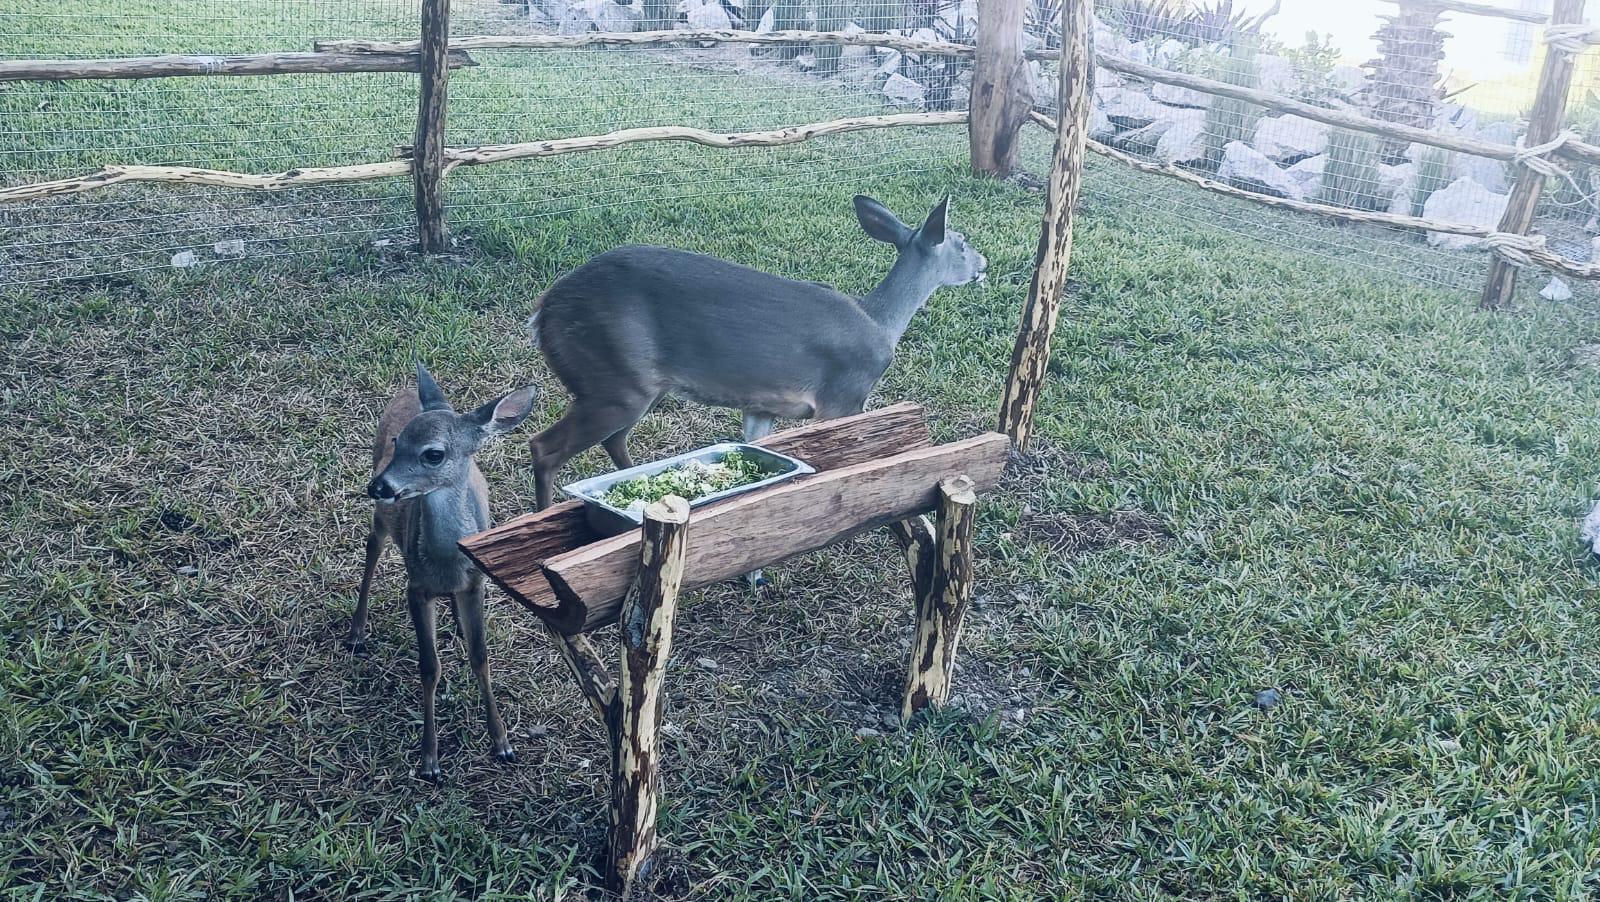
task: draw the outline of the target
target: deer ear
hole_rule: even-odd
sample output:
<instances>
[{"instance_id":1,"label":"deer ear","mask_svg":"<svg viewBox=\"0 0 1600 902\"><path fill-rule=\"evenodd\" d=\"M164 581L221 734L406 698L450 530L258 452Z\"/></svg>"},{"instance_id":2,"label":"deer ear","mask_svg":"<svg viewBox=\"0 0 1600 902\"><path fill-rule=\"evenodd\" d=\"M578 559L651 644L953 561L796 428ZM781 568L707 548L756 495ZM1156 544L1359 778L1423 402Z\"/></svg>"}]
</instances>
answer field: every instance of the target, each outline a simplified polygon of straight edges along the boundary
<instances>
[{"instance_id":1,"label":"deer ear","mask_svg":"<svg viewBox=\"0 0 1600 902\"><path fill-rule=\"evenodd\" d=\"M419 359L417 367L418 396L423 410L450 409L450 405L439 386L423 363Z\"/></svg>"},{"instance_id":2,"label":"deer ear","mask_svg":"<svg viewBox=\"0 0 1600 902\"><path fill-rule=\"evenodd\" d=\"M876 240L891 244L898 248L903 246L913 231L897 218L890 210L877 200L864 195L855 195L853 201L857 216L861 226L868 236Z\"/></svg>"},{"instance_id":3,"label":"deer ear","mask_svg":"<svg viewBox=\"0 0 1600 902\"><path fill-rule=\"evenodd\" d=\"M477 425L486 435L498 435L515 429L531 412L535 397L534 389L530 386L513 392L495 401L489 402L467 415L466 419Z\"/></svg>"},{"instance_id":4,"label":"deer ear","mask_svg":"<svg viewBox=\"0 0 1600 902\"><path fill-rule=\"evenodd\" d=\"M947 195L931 210L926 220L918 231L919 236L928 246L936 246L944 242L945 236L949 196Z\"/></svg>"}]
</instances>

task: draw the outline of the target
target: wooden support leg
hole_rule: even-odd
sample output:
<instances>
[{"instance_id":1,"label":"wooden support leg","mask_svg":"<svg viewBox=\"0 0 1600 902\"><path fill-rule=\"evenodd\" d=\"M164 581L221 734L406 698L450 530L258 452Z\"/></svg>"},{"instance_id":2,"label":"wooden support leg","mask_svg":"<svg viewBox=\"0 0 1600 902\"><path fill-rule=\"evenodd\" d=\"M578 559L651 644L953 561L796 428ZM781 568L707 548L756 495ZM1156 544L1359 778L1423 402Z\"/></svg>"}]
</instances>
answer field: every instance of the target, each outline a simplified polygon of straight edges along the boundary
<instances>
[{"instance_id":1,"label":"wooden support leg","mask_svg":"<svg viewBox=\"0 0 1600 902\"><path fill-rule=\"evenodd\" d=\"M677 598L683 575L689 507L685 500L673 495L645 509L640 568L621 609L622 666L620 686L607 718L612 740L613 778L606 880L608 887L626 897L636 882L649 876L657 843L656 827L659 787L657 743L663 700L662 684L670 651Z\"/></svg>"},{"instance_id":2,"label":"wooden support leg","mask_svg":"<svg viewBox=\"0 0 1600 902\"><path fill-rule=\"evenodd\" d=\"M554 645L572 672L581 691L602 722L607 723L610 710L616 699L616 686L609 671L584 635L567 636L547 624L547 631Z\"/></svg>"},{"instance_id":3,"label":"wooden support leg","mask_svg":"<svg viewBox=\"0 0 1600 902\"><path fill-rule=\"evenodd\" d=\"M916 600L916 634L913 644L901 717L907 723L919 711L931 704L942 704L949 698L952 673L963 619L971 599L973 572L972 534L975 517L976 498L972 479L962 476L940 482L932 571L925 587L919 585Z\"/></svg>"}]
</instances>

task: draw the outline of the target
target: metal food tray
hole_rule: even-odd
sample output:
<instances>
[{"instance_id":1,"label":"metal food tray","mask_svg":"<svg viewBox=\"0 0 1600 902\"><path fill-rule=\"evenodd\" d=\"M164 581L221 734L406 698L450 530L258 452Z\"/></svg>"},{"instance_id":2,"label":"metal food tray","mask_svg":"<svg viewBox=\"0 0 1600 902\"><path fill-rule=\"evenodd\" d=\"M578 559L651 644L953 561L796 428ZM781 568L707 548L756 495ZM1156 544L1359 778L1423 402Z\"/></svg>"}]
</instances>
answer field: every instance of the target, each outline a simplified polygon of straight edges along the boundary
<instances>
[{"instance_id":1,"label":"metal food tray","mask_svg":"<svg viewBox=\"0 0 1600 902\"><path fill-rule=\"evenodd\" d=\"M693 509L816 471L804 462L761 446L735 442L723 442L665 459L586 479L562 487L563 492L583 502L589 525L595 532L605 536L616 535L643 526L643 512L618 509L600 500L614 485L643 476L650 476L695 460L710 463L720 462L730 452L737 451L752 459L772 474L766 478L700 497L689 504Z\"/></svg>"}]
</instances>

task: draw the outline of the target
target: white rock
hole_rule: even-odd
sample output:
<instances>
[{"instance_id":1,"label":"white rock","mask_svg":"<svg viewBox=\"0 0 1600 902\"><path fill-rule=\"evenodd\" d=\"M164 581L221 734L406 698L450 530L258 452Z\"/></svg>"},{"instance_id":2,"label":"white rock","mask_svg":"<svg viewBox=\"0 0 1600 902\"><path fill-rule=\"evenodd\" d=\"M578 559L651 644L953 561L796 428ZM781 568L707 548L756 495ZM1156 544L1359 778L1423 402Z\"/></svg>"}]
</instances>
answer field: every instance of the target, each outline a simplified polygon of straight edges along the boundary
<instances>
[{"instance_id":1,"label":"white rock","mask_svg":"<svg viewBox=\"0 0 1600 902\"><path fill-rule=\"evenodd\" d=\"M1119 128L1130 129L1143 128L1172 114L1172 109L1159 104L1136 88L1129 87L1108 92L1104 99L1103 103L1106 114Z\"/></svg>"},{"instance_id":2,"label":"white rock","mask_svg":"<svg viewBox=\"0 0 1600 902\"><path fill-rule=\"evenodd\" d=\"M1123 57L1137 63L1146 64L1150 64L1150 51L1144 42L1138 43L1129 43L1123 50Z\"/></svg>"},{"instance_id":3,"label":"white rock","mask_svg":"<svg viewBox=\"0 0 1600 902\"><path fill-rule=\"evenodd\" d=\"M1315 199L1320 191L1320 187L1327 160L1326 154L1306 158L1296 163L1286 170L1286 174L1295 183L1302 198Z\"/></svg>"},{"instance_id":4,"label":"white rock","mask_svg":"<svg viewBox=\"0 0 1600 902\"><path fill-rule=\"evenodd\" d=\"M1103 90L1120 87L1126 83L1126 79L1118 73L1108 69L1097 67L1095 73L1095 86L1097 93Z\"/></svg>"},{"instance_id":5,"label":"white rock","mask_svg":"<svg viewBox=\"0 0 1600 902\"><path fill-rule=\"evenodd\" d=\"M817 66L817 58L814 52L808 50L800 53L795 56L793 60L795 66L801 71L813 71Z\"/></svg>"},{"instance_id":6,"label":"white rock","mask_svg":"<svg viewBox=\"0 0 1600 902\"><path fill-rule=\"evenodd\" d=\"M1218 179L1252 190L1261 191L1290 199L1300 199L1297 183L1267 157L1241 141L1232 141L1225 146L1222 162L1218 170Z\"/></svg>"},{"instance_id":7,"label":"white rock","mask_svg":"<svg viewBox=\"0 0 1600 902\"><path fill-rule=\"evenodd\" d=\"M1348 97L1359 92L1366 86L1367 76L1363 69L1351 65L1338 65L1333 69L1330 79L1333 87L1340 95Z\"/></svg>"},{"instance_id":8,"label":"white rock","mask_svg":"<svg viewBox=\"0 0 1600 902\"><path fill-rule=\"evenodd\" d=\"M1506 164L1500 161L1468 154L1456 154L1452 174L1471 178L1489 190L1498 193L1506 192L1509 188Z\"/></svg>"},{"instance_id":9,"label":"white rock","mask_svg":"<svg viewBox=\"0 0 1600 902\"><path fill-rule=\"evenodd\" d=\"M1417 182L1417 167L1415 163L1408 162L1396 165L1378 164L1379 178L1376 190L1376 196L1385 210L1392 214L1412 216L1414 198Z\"/></svg>"},{"instance_id":10,"label":"white rock","mask_svg":"<svg viewBox=\"0 0 1600 902\"><path fill-rule=\"evenodd\" d=\"M902 53L896 50L888 50L885 55L884 59L877 69L877 74L890 75L898 72L902 61Z\"/></svg>"},{"instance_id":11,"label":"white rock","mask_svg":"<svg viewBox=\"0 0 1600 902\"><path fill-rule=\"evenodd\" d=\"M1515 145L1521 131L1516 123L1511 121L1501 121L1486 125L1473 132L1474 136L1483 141L1505 145Z\"/></svg>"},{"instance_id":12,"label":"white rock","mask_svg":"<svg viewBox=\"0 0 1600 902\"><path fill-rule=\"evenodd\" d=\"M1299 159L1323 153L1327 147L1330 129L1328 125L1292 115L1264 118L1257 125L1253 146L1265 156L1274 160Z\"/></svg>"},{"instance_id":13,"label":"white rock","mask_svg":"<svg viewBox=\"0 0 1600 902\"><path fill-rule=\"evenodd\" d=\"M1424 204L1424 218L1488 228L1496 227L1507 205L1507 196L1489 191L1471 179L1463 177L1455 180L1448 186L1432 193ZM1456 249L1478 245L1479 239L1467 236L1430 232L1428 236L1429 243L1435 246Z\"/></svg>"},{"instance_id":14,"label":"white rock","mask_svg":"<svg viewBox=\"0 0 1600 902\"><path fill-rule=\"evenodd\" d=\"M1277 94L1293 94L1297 85L1298 77L1292 64L1281 57L1269 54L1256 56L1255 63L1259 88L1264 91Z\"/></svg>"},{"instance_id":15,"label":"white rock","mask_svg":"<svg viewBox=\"0 0 1600 902\"><path fill-rule=\"evenodd\" d=\"M703 2L688 0L689 6L686 16L688 26L692 29L706 29L727 30L733 27L732 19L719 0L707 0Z\"/></svg>"},{"instance_id":16,"label":"white rock","mask_svg":"<svg viewBox=\"0 0 1600 902\"><path fill-rule=\"evenodd\" d=\"M1157 101L1172 106L1204 109L1210 106L1210 96L1196 90L1179 86L1160 83L1156 83L1152 89L1152 98Z\"/></svg>"},{"instance_id":17,"label":"white rock","mask_svg":"<svg viewBox=\"0 0 1600 902\"><path fill-rule=\"evenodd\" d=\"M1099 104L1091 104L1088 120L1089 136L1101 141L1116 134L1117 129L1111 122ZM1600 243L1600 238L1595 240Z\"/></svg>"},{"instance_id":18,"label":"white rock","mask_svg":"<svg viewBox=\"0 0 1600 902\"><path fill-rule=\"evenodd\" d=\"M1582 522L1580 529L1580 537L1589 546L1592 553L1600 555L1600 501L1597 501Z\"/></svg>"},{"instance_id":19,"label":"white rock","mask_svg":"<svg viewBox=\"0 0 1600 902\"><path fill-rule=\"evenodd\" d=\"M246 251L244 239L229 239L214 243L213 250L217 255L227 257L243 257Z\"/></svg>"},{"instance_id":20,"label":"white rock","mask_svg":"<svg viewBox=\"0 0 1600 902\"><path fill-rule=\"evenodd\" d=\"M765 34L770 33L775 30L775 7L769 7L762 15L755 30L755 34ZM762 45L753 45L753 49Z\"/></svg>"},{"instance_id":21,"label":"white rock","mask_svg":"<svg viewBox=\"0 0 1600 902\"><path fill-rule=\"evenodd\" d=\"M1204 156L1204 140L1207 111L1186 109L1174 111L1174 115L1161 135L1154 151L1155 157L1165 163L1180 164L1200 159Z\"/></svg>"},{"instance_id":22,"label":"white rock","mask_svg":"<svg viewBox=\"0 0 1600 902\"><path fill-rule=\"evenodd\" d=\"M580 0L568 9L557 26L558 33L564 35L586 34L592 31L609 32L632 32L641 16L638 9L631 6L620 5L612 0Z\"/></svg>"},{"instance_id":23,"label":"white rock","mask_svg":"<svg viewBox=\"0 0 1600 902\"><path fill-rule=\"evenodd\" d=\"M1572 299L1573 293L1567 283L1557 277L1552 277L1548 283L1539 291L1541 297L1549 301L1562 302Z\"/></svg>"},{"instance_id":24,"label":"white rock","mask_svg":"<svg viewBox=\"0 0 1600 902\"><path fill-rule=\"evenodd\" d=\"M716 671L720 669L720 664L714 659L707 657L701 657L696 659L696 666L703 670L710 671Z\"/></svg>"},{"instance_id":25,"label":"white rock","mask_svg":"<svg viewBox=\"0 0 1600 902\"><path fill-rule=\"evenodd\" d=\"M891 104L898 106L917 107L922 107L925 100L925 90L924 86L897 73L890 75L883 87L882 92Z\"/></svg>"},{"instance_id":26,"label":"white rock","mask_svg":"<svg viewBox=\"0 0 1600 902\"><path fill-rule=\"evenodd\" d=\"M1600 262L1600 236L1591 240L1590 258L1590 262Z\"/></svg>"},{"instance_id":27,"label":"white rock","mask_svg":"<svg viewBox=\"0 0 1600 902\"><path fill-rule=\"evenodd\" d=\"M185 250L172 255L170 263L173 268L189 268L197 265L198 261L197 255L192 251Z\"/></svg>"}]
</instances>

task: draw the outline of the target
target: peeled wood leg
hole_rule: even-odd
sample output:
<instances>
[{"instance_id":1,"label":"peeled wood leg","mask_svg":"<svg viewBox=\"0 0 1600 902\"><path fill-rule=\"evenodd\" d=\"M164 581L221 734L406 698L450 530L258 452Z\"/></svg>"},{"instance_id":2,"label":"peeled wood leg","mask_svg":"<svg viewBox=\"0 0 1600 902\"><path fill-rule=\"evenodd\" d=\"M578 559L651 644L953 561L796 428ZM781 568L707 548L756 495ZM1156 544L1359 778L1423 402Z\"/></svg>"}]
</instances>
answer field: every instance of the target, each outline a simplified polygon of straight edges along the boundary
<instances>
[{"instance_id":1,"label":"peeled wood leg","mask_svg":"<svg viewBox=\"0 0 1600 902\"><path fill-rule=\"evenodd\" d=\"M609 888L627 897L637 881L648 878L657 841L656 828L659 788L657 741L663 698L662 685L671 645L677 598L683 575L689 507L685 500L671 495L645 509L640 570L624 602L620 616L622 647L621 683L607 719L612 741L613 779L606 881Z\"/></svg>"},{"instance_id":2,"label":"peeled wood leg","mask_svg":"<svg viewBox=\"0 0 1600 902\"><path fill-rule=\"evenodd\" d=\"M949 697L952 673L963 619L971 599L973 567L972 538L976 500L972 481L966 476L942 480L930 575L925 586L919 586L916 599L916 634L912 649L901 717L906 723L919 711L931 704L943 704Z\"/></svg>"},{"instance_id":3,"label":"peeled wood leg","mask_svg":"<svg viewBox=\"0 0 1600 902\"><path fill-rule=\"evenodd\" d=\"M585 636L581 635L567 636L547 624L547 631L554 645L567 664L586 699L604 724L608 721L608 713L616 698L616 686L609 671Z\"/></svg>"}]
</instances>

